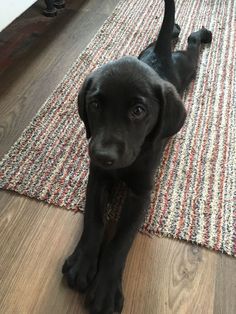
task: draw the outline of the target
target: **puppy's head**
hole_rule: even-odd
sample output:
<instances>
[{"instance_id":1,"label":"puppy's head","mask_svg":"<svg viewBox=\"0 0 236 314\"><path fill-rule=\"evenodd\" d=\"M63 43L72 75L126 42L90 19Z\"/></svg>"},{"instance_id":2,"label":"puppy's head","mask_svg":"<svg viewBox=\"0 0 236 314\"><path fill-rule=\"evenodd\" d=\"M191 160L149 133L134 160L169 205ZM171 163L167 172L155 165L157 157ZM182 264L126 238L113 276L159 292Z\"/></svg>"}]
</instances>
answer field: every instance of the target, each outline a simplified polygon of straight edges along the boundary
<instances>
[{"instance_id":1,"label":"puppy's head","mask_svg":"<svg viewBox=\"0 0 236 314\"><path fill-rule=\"evenodd\" d=\"M146 139L150 141L166 138L178 132L182 126L186 117L186 113L182 103L174 87L160 78L157 73L144 63L133 57L124 57L116 61L111 62L103 66L96 70L87 77L79 93L79 114L85 125L86 129L87 138L91 138L89 145L89 154L92 162L98 166L107 169L117 169L130 166L137 158Z\"/></svg>"}]
</instances>

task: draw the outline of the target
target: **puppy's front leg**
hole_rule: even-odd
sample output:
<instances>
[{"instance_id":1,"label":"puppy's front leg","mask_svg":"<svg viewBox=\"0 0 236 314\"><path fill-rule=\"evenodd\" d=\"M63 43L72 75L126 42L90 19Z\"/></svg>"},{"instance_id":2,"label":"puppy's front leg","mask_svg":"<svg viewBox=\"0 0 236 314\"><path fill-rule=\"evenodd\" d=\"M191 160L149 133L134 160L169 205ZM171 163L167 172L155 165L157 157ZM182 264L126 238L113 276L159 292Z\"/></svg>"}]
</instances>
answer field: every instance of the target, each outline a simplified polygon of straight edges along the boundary
<instances>
[{"instance_id":1,"label":"puppy's front leg","mask_svg":"<svg viewBox=\"0 0 236 314\"><path fill-rule=\"evenodd\" d=\"M125 265L126 258L135 236L144 218L146 210L148 207L150 197L150 193L145 191L138 194L134 192L130 189L124 204L119 222L118 221L117 231L114 237L104 250L99 263L99 269L94 281L87 295L87 302L90 309L90 313L105 314L116 312L121 312L123 307L123 300L122 287L121 283L123 270Z\"/></svg>"},{"instance_id":2,"label":"puppy's front leg","mask_svg":"<svg viewBox=\"0 0 236 314\"><path fill-rule=\"evenodd\" d=\"M104 221L103 214L107 199L107 182L106 178L93 168L90 168L90 172L88 182L86 196L86 202L84 220L84 229L80 240L73 253L65 262L62 270L71 288L77 288L81 292L85 291L93 279L97 271L98 257L104 233Z\"/></svg>"}]
</instances>

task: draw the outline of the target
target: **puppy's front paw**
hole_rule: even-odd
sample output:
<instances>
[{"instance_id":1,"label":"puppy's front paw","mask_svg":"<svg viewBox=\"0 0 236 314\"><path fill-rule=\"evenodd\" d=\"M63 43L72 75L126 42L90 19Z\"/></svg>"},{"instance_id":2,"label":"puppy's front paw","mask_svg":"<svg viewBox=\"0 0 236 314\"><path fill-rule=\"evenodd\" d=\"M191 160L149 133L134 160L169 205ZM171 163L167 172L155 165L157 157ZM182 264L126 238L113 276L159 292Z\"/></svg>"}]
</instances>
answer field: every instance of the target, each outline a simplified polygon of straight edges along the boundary
<instances>
[{"instance_id":1,"label":"puppy's front paw","mask_svg":"<svg viewBox=\"0 0 236 314\"><path fill-rule=\"evenodd\" d=\"M110 275L103 272L99 272L96 277L86 296L86 304L89 309L90 314L106 314L121 313L123 308L124 299L122 291L121 277L114 279L114 276L108 276Z\"/></svg>"},{"instance_id":2,"label":"puppy's front paw","mask_svg":"<svg viewBox=\"0 0 236 314\"><path fill-rule=\"evenodd\" d=\"M94 278L96 274L97 270L97 257L87 253L81 249L78 249L66 260L63 266L62 271L67 281L69 286L73 289L79 290L81 292L85 292L88 287Z\"/></svg>"}]
</instances>

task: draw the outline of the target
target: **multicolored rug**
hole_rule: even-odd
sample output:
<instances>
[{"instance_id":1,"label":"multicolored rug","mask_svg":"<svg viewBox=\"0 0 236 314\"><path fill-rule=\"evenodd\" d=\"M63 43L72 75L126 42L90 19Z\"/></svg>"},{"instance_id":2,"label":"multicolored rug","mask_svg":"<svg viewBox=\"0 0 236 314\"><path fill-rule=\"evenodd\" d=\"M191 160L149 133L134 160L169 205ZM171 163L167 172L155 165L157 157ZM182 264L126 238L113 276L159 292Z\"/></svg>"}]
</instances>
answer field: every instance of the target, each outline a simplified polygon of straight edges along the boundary
<instances>
[{"instance_id":1,"label":"multicolored rug","mask_svg":"<svg viewBox=\"0 0 236 314\"><path fill-rule=\"evenodd\" d=\"M235 63L236 33L235 20L236 4L235 0L212 1L208 0L176 0L176 20L182 28L177 48L184 48L189 34L203 25L213 32L213 43L202 50L197 77L184 97L184 102L188 112L188 118L181 132L170 141L163 158L161 166L156 176L156 182L149 211L142 229L146 233L173 237L190 241L236 256L236 164ZM75 211L83 211L88 170L87 145L84 128L77 113L76 104L78 90L86 75L101 64L124 55L136 55L148 44L154 40L161 24L163 13L163 0L121 0L115 10L85 50L78 58L63 80L46 102L31 123L1 162L0 187Z\"/></svg>"}]
</instances>

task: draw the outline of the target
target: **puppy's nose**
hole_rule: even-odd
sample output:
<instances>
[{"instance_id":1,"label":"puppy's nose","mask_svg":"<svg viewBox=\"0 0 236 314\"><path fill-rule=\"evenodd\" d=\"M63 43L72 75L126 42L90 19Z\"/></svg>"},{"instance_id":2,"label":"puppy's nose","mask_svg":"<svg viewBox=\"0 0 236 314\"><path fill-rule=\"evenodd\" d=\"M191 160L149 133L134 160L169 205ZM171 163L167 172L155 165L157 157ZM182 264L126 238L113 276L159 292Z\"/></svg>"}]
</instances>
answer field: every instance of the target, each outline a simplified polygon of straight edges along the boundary
<instances>
[{"instance_id":1,"label":"puppy's nose","mask_svg":"<svg viewBox=\"0 0 236 314\"><path fill-rule=\"evenodd\" d=\"M97 162L103 166L108 167L113 165L117 158L113 152L105 151L96 151L95 158Z\"/></svg>"}]
</instances>

